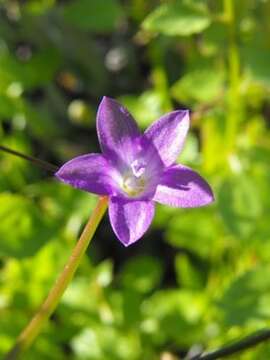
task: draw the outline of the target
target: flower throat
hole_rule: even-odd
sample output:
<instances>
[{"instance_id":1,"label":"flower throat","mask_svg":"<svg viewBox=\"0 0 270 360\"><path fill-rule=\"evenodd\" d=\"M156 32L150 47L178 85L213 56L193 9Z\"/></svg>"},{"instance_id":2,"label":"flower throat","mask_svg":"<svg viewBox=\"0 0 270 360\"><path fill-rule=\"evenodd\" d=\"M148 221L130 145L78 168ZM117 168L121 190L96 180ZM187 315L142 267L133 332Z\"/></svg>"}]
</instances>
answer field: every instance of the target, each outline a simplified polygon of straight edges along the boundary
<instances>
[{"instance_id":1,"label":"flower throat","mask_svg":"<svg viewBox=\"0 0 270 360\"><path fill-rule=\"evenodd\" d=\"M123 177L122 188L127 195L131 196L137 196L144 192L146 183L145 178L146 165L144 161L136 159L131 164L130 169Z\"/></svg>"}]
</instances>

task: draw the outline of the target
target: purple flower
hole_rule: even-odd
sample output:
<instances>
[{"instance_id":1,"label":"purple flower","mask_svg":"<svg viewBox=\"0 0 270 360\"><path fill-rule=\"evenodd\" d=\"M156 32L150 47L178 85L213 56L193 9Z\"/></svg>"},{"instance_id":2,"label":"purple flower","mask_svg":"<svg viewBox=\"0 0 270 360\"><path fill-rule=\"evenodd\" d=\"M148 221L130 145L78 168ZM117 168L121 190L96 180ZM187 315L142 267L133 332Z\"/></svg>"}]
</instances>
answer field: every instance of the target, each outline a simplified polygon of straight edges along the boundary
<instances>
[{"instance_id":1,"label":"purple flower","mask_svg":"<svg viewBox=\"0 0 270 360\"><path fill-rule=\"evenodd\" d=\"M214 198L210 187L202 177L188 167L174 164L183 146L185 138L189 128L189 114L187 110L174 111L165 115L155 122L142 134L133 118L126 109L114 100L104 96L101 102L97 115L97 131L100 144L102 150L102 154L93 153L80 156L73 159L62 166L56 174L58 179L74 187L96 194L109 196L109 216L112 227L119 240L126 246L130 245L142 237L150 225L154 215L155 202L175 207L187 208L204 206L212 202Z\"/></svg>"}]
</instances>

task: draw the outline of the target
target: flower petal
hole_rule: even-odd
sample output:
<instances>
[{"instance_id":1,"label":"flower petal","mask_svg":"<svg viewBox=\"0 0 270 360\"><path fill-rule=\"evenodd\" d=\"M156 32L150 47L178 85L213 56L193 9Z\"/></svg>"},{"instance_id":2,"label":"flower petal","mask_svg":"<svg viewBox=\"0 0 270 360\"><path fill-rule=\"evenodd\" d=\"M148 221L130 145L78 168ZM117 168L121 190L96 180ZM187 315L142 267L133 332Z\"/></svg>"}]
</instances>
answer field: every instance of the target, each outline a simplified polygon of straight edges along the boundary
<instances>
[{"instance_id":1,"label":"flower petal","mask_svg":"<svg viewBox=\"0 0 270 360\"><path fill-rule=\"evenodd\" d=\"M188 110L180 110L178 111L171 112L163 116L155 122L145 131L145 135L152 141L158 151L161 158L166 166L168 166L175 162L183 146L185 138L189 128L189 114Z\"/></svg>"},{"instance_id":2,"label":"flower petal","mask_svg":"<svg viewBox=\"0 0 270 360\"><path fill-rule=\"evenodd\" d=\"M153 199L158 202L164 204L174 207L181 207L185 208L192 207L198 207L206 205L214 201L214 196L210 187L206 181L201 176L191 169L182 165L176 165L168 168L164 173L161 181L157 188L156 193Z\"/></svg>"},{"instance_id":3,"label":"flower petal","mask_svg":"<svg viewBox=\"0 0 270 360\"><path fill-rule=\"evenodd\" d=\"M129 201L122 199L112 197L110 201L109 208L109 216L112 227L114 232L123 245L128 246L136 241L140 239L147 230L151 223L154 215L154 206L153 202L140 200L136 201Z\"/></svg>"},{"instance_id":4,"label":"flower petal","mask_svg":"<svg viewBox=\"0 0 270 360\"><path fill-rule=\"evenodd\" d=\"M59 180L72 186L76 188L97 194L102 195L110 195L115 193L115 184L113 178L113 170L108 163L105 157L100 154L87 154L75 158L71 160L66 163L59 169L55 175Z\"/></svg>"},{"instance_id":5,"label":"flower petal","mask_svg":"<svg viewBox=\"0 0 270 360\"><path fill-rule=\"evenodd\" d=\"M136 123L134 119L124 107L114 100L107 97L103 97L98 109L97 118L97 131L100 144L101 148L104 153L117 153L121 155L128 151L132 144L133 139L140 135L140 133Z\"/></svg>"}]
</instances>

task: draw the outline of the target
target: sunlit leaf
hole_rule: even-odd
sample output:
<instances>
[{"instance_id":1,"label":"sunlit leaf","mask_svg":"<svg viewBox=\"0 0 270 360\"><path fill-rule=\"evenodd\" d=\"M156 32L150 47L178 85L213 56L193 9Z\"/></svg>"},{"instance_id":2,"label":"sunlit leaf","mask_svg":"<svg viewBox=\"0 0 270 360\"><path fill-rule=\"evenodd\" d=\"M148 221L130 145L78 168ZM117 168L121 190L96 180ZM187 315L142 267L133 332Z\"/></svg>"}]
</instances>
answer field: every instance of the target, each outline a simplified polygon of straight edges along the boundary
<instances>
[{"instance_id":1,"label":"sunlit leaf","mask_svg":"<svg viewBox=\"0 0 270 360\"><path fill-rule=\"evenodd\" d=\"M205 29L210 25L211 21L209 16L205 8L201 6L196 6L193 4L185 4L178 1L174 1L167 4L166 3L160 6L153 11L144 21L142 25L146 30L162 33L166 35L178 35L187 36L195 33L199 33Z\"/></svg>"},{"instance_id":2,"label":"sunlit leaf","mask_svg":"<svg viewBox=\"0 0 270 360\"><path fill-rule=\"evenodd\" d=\"M200 331L200 322L203 309L205 305L205 301L203 297L200 297L198 293L178 290L174 289L175 290L165 290L157 292L144 303L143 310L144 314L149 321L153 321L152 331L155 337L155 341L162 343L169 339L172 339L179 344L185 345L190 341L195 341L196 337ZM179 337L178 333L186 333L185 337Z\"/></svg>"},{"instance_id":3,"label":"sunlit leaf","mask_svg":"<svg viewBox=\"0 0 270 360\"><path fill-rule=\"evenodd\" d=\"M30 13L34 15L41 15L50 9L54 6L56 1L54 0L28 0L24 6L24 9Z\"/></svg>"},{"instance_id":4,"label":"sunlit leaf","mask_svg":"<svg viewBox=\"0 0 270 360\"><path fill-rule=\"evenodd\" d=\"M195 101L201 103L210 102L214 100L220 96L222 92L223 87L224 75L222 71L215 70L210 68L208 69L199 69L186 74L172 86L171 90L174 98L180 101L191 103Z\"/></svg>"},{"instance_id":5,"label":"sunlit leaf","mask_svg":"<svg viewBox=\"0 0 270 360\"><path fill-rule=\"evenodd\" d=\"M164 112L163 110L164 106L164 102L162 96L159 92L150 90L143 93L139 96L126 95L121 97L119 100L127 107L141 127L145 128L151 124L154 121L161 117Z\"/></svg>"}]
</instances>

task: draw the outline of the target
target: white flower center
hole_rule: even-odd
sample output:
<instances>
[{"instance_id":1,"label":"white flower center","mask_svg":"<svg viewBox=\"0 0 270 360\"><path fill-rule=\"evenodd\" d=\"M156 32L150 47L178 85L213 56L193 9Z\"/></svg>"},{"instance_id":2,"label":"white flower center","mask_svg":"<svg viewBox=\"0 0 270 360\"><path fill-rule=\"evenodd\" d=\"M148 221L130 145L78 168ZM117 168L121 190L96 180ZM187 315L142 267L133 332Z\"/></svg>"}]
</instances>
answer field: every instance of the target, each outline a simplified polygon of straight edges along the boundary
<instances>
[{"instance_id":1,"label":"white flower center","mask_svg":"<svg viewBox=\"0 0 270 360\"><path fill-rule=\"evenodd\" d=\"M146 165L144 161L136 159L132 162L130 167L130 171L126 172L123 177L122 188L129 196L136 196L140 194L145 190L146 182L145 175Z\"/></svg>"}]
</instances>

